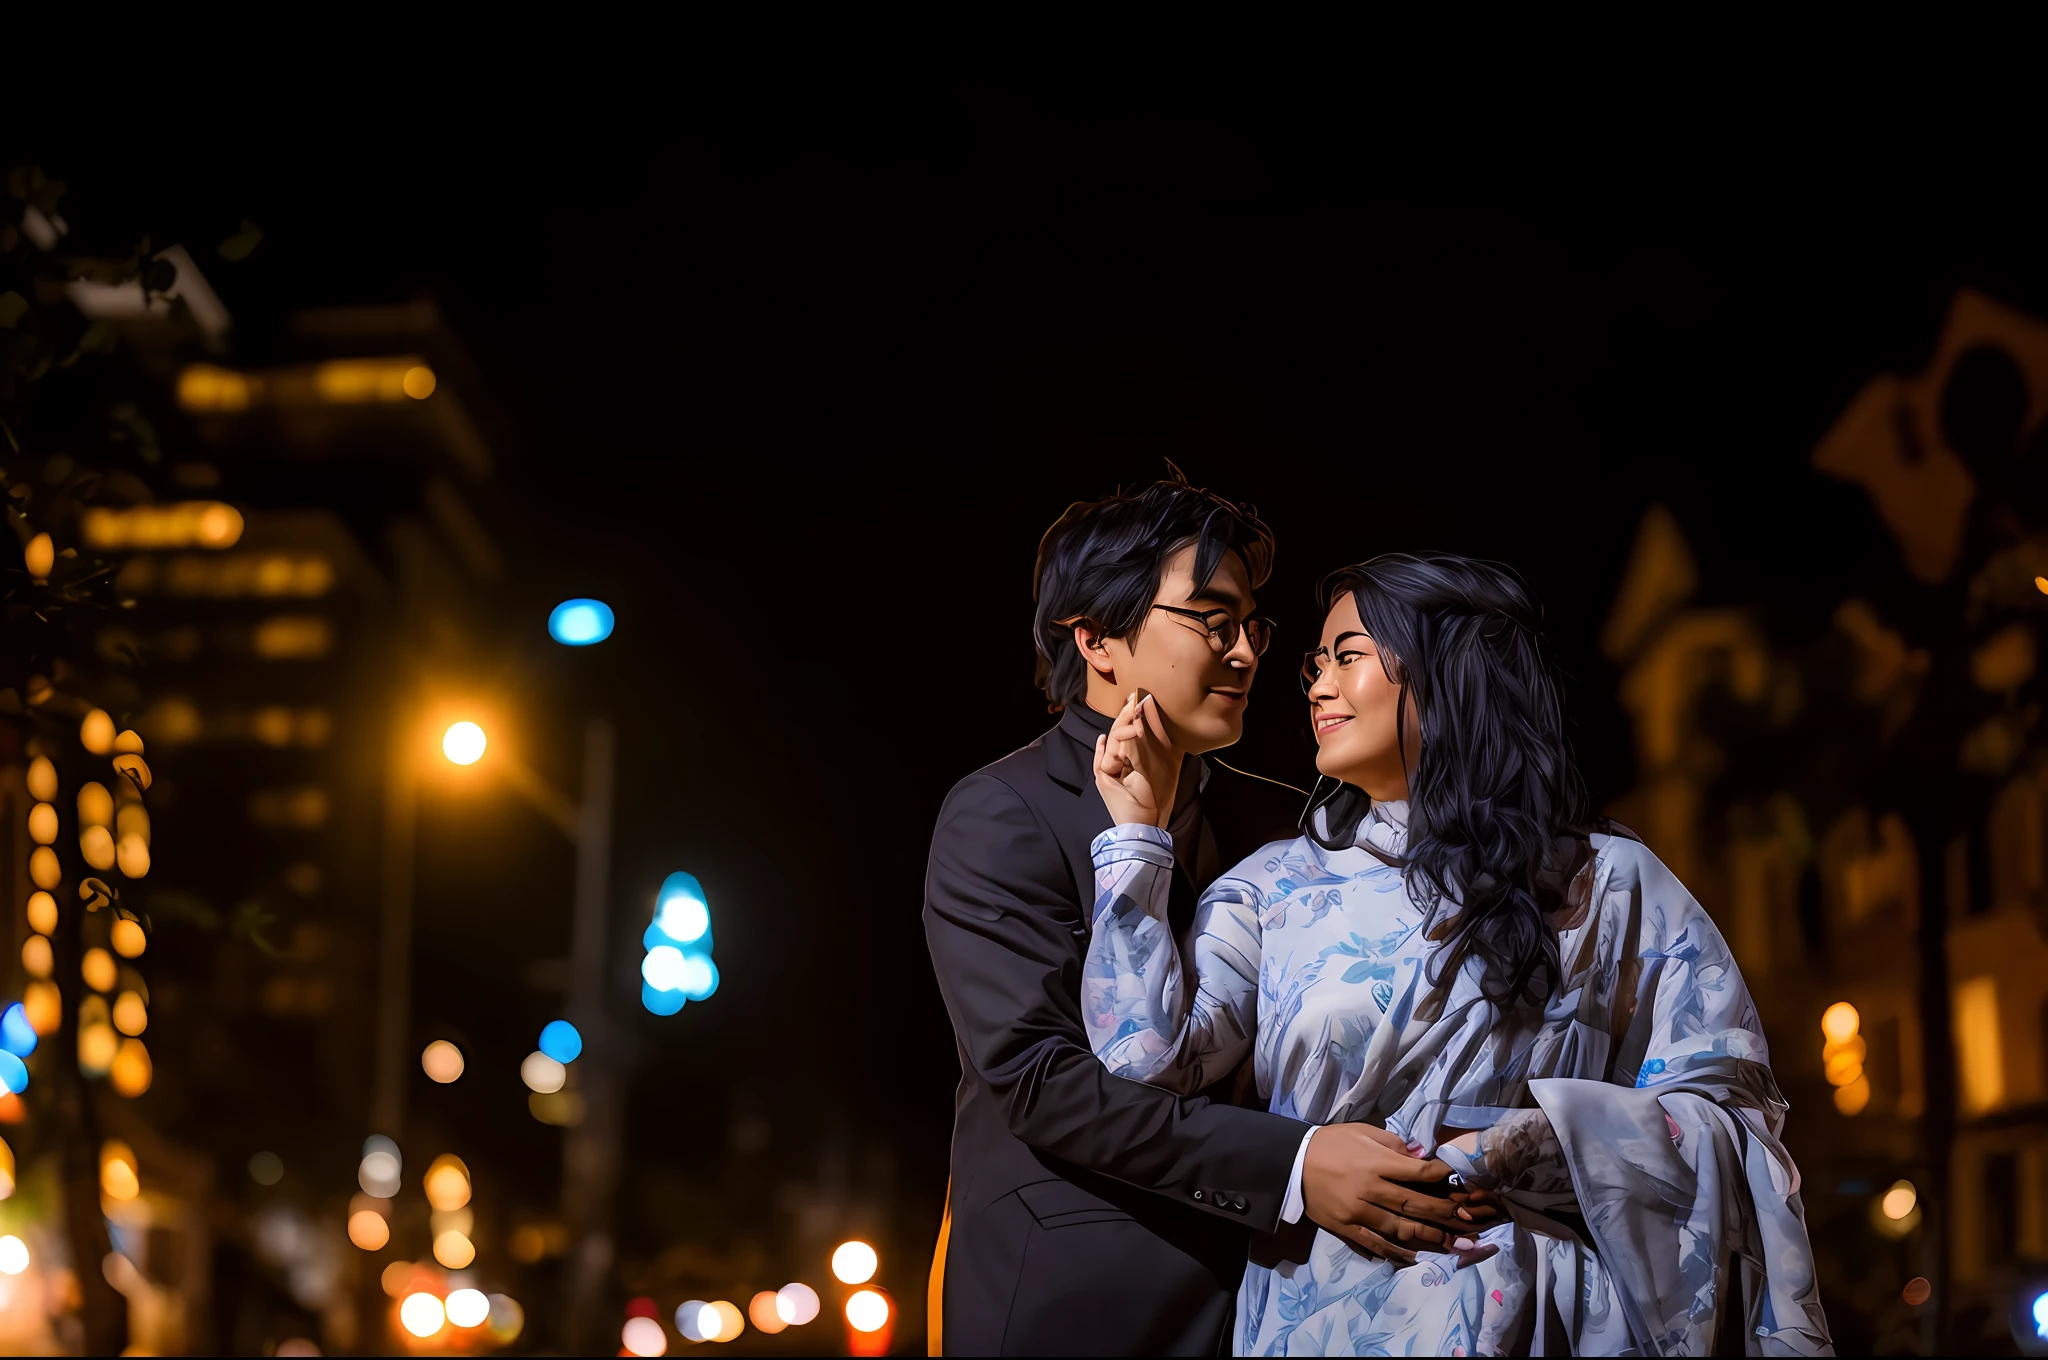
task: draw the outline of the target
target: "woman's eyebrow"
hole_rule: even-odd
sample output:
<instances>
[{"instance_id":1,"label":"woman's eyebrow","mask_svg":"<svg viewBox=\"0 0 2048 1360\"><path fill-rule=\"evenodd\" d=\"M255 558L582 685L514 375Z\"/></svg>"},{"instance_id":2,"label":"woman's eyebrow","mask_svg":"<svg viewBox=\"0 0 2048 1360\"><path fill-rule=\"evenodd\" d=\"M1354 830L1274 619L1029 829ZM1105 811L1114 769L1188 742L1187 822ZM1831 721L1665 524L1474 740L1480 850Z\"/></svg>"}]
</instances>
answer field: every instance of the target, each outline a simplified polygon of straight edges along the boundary
<instances>
[{"instance_id":1,"label":"woman's eyebrow","mask_svg":"<svg viewBox=\"0 0 2048 1360\"><path fill-rule=\"evenodd\" d=\"M1340 634L1331 646L1341 646L1348 638L1365 638L1367 642L1371 640L1370 635L1362 631L1351 631Z\"/></svg>"}]
</instances>

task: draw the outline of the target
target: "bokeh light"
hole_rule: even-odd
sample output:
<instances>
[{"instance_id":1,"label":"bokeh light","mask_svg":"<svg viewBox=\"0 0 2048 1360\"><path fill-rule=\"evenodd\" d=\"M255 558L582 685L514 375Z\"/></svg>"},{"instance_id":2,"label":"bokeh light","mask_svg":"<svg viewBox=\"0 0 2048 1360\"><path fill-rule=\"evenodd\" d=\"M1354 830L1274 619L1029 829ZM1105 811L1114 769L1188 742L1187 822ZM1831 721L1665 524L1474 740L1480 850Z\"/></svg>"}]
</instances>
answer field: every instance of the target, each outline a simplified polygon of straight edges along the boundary
<instances>
[{"instance_id":1,"label":"bokeh light","mask_svg":"<svg viewBox=\"0 0 2048 1360\"><path fill-rule=\"evenodd\" d=\"M30 1253L24 1241L18 1236L9 1234L0 1237L0 1272L10 1276L19 1275L27 1269L30 1263Z\"/></svg>"},{"instance_id":2,"label":"bokeh light","mask_svg":"<svg viewBox=\"0 0 2048 1360\"><path fill-rule=\"evenodd\" d=\"M685 955L673 945L661 944L649 950L643 961L641 972L645 983L658 990L682 992L685 973Z\"/></svg>"},{"instance_id":3,"label":"bokeh light","mask_svg":"<svg viewBox=\"0 0 2048 1360\"><path fill-rule=\"evenodd\" d=\"M119 1201L132 1200L139 1192L139 1173L135 1155L129 1145L117 1138L104 1141L100 1155L100 1179L102 1191L108 1198Z\"/></svg>"},{"instance_id":4,"label":"bokeh light","mask_svg":"<svg viewBox=\"0 0 2048 1360\"><path fill-rule=\"evenodd\" d=\"M531 1091L541 1094L549 1094L561 1090L566 1081L566 1069L563 1064L543 1052L535 1051L523 1060L520 1069L521 1078Z\"/></svg>"},{"instance_id":5,"label":"bokeh light","mask_svg":"<svg viewBox=\"0 0 2048 1360\"><path fill-rule=\"evenodd\" d=\"M50 939L41 935L32 935L22 944L21 961L24 969L32 978L48 978L54 967L54 956Z\"/></svg>"},{"instance_id":6,"label":"bokeh light","mask_svg":"<svg viewBox=\"0 0 2048 1360\"><path fill-rule=\"evenodd\" d=\"M62 1026L63 1012L60 990L52 980L31 981L25 989L23 1004L31 1025L39 1036L46 1036L57 1031Z\"/></svg>"},{"instance_id":7,"label":"bokeh light","mask_svg":"<svg viewBox=\"0 0 2048 1360\"><path fill-rule=\"evenodd\" d=\"M82 1072L93 1077L103 1075L111 1068L119 1047L119 1037L105 1018L88 1018L82 1015L78 1044L79 1065Z\"/></svg>"},{"instance_id":8,"label":"bokeh light","mask_svg":"<svg viewBox=\"0 0 2048 1360\"><path fill-rule=\"evenodd\" d=\"M49 803L37 803L31 809L28 819L28 831L33 842L42 845L50 845L56 841L59 831L59 820L55 807Z\"/></svg>"},{"instance_id":9,"label":"bokeh light","mask_svg":"<svg viewBox=\"0 0 2048 1360\"><path fill-rule=\"evenodd\" d=\"M420 1339L430 1338L442 1329L445 1321L445 1310L441 1300L433 1295L422 1291L406 1295L400 1306L400 1320L407 1332Z\"/></svg>"},{"instance_id":10,"label":"bokeh light","mask_svg":"<svg viewBox=\"0 0 2048 1360\"><path fill-rule=\"evenodd\" d=\"M16 1187L17 1168L13 1150L4 1140L0 1140L0 1201L11 1197Z\"/></svg>"},{"instance_id":11,"label":"bokeh light","mask_svg":"<svg viewBox=\"0 0 2048 1360\"><path fill-rule=\"evenodd\" d=\"M116 1092L126 1098L135 1098L145 1093L153 1082L153 1062L144 1041L140 1038L130 1037L121 1041L110 1065L109 1080ZM0 1060L11 1055L0 1054Z\"/></svg>"},{"instance_id":12,"label":"bokeh light","mask_svg":"<svg viewBox=\"0 0 2048 1360\"><path fill-rule=\"evenodd\" d=\"M111 954L104 948L95 947L86 950L81 961L81 977L93 990L104 993L112 990L118 979L118 968Z\"/></svg>"},{"instance_id":13,"label":"bokeh light","mask_svg":"<svg viewBox=\"0 0 2048 1360\"><path fill-rule=\"evenodd\" d=\"M401 1184L402 1158L396 1143L385 1135L371 1135L363 1145L363 1156L359 1165L358 1179L363 1191L375 1197L389 1199L397 1194Z\"/></svg>"},{"instance_id":14,"label":"bokeh light","mask_svg":"<svg viewBox=\"0 0 2048 1360\"><path fill-rule=\"evenodd\" d=\"M406 368L401 381L402 389L407 396L415 400L424 400L433 394L438 384L436 375L431 368L423 365L413 365Z\"/></svg>"},{"instance_id":15,"label":"bokeh light","mask_svg":"<svg viewBox=\"0 0 2048 1360\"><path fill-rule=\"evenodd\" d=\"M524 1310L517 1301L504 1294L490 1294L488 1298L490 1311L487 1321L489 1333L494 1341L501 1345L508 1344L519 1336L524 1327Z\"/></svg>"},{"instance_id":16,"label":"bokeh light","mask_svg":"<svg viewBox=\"0 0 2048 1360\"><path fill-rule=\"evenodd\" d=\"M625 1320L621 1335L621 1344L625 1350L636 1356L647 1357L657 1357L665 1354L667 1347L667 1337L659 1322L652 1318L635 1316Z\"/></svg>"},{"instance_id":17,"label":"bokeh light","mask_svg":"<svg viewBox=\"0 0 2048 1360\"><path fill-rule=\"evenodd\" d=\"M790 1324L782 1315L779 1295L773 1291L762 1291L755 1294L750 1301L747 1310L747 1318L757 1330L769 1335L777 1334Z\"/></svg>"},{"instance_id":18,"label":"bokeh light","mask_svg":"<svg viewBox=\"0 0 2048 1360\"><path fill-rule=\"evenodd\" d=\"M21 1058L10 1052L0 1050L0 1088L11 1094L19 1094L27 1089L29 1079L27 1069Z\"/></svg>"},{"instance_id":19,"label":"bokeh light","mask_svg":"<svg viewBox=\"0 0 2048 1360\"><path fill-rule=\"evenodd\" d=\"M36 887L47 890L56 888L62 880L61 864L54 849L48 846L39 846L30 855L30 877Z\"/></svg>"},{"instance_id":20,"label":"bokeh light","mask_svg":"<svg viewBox=\"0 0 2048 1360\"><path fill-rule=\"evenodd\" d=\"M142 956L146 950L147 938L145 931L137 921L123 918L114 922L110 932L110 943L115 953L125 958L133 959Z\"/></svg>"},{"instance_id":21,"label":"bokeh light","mask_svg":"<svg viewBox=\"0 0 2048 1360\"><path fill-rule=\"evenodd\" d=\"M580 1055L583 1048L583 1041L579 1032L573 1025L564 1020L556 1020L548 1023L542 1030L538 1046L541 1053L561 1064L573 1063Z\"/></svg>"},{"instance_id":22,"label":"bokeh light","mask_svg":"<svg viewBox=\"0 0 2048 1360\"><path fill-rule=\"evenodd\" d=\"M2035 1296L2031 1306L2031 1315L2035 1328L2037 1338L2048 1341L2048 1291Z\"/></svg>"},{"instance_id":23,"label":"bokeh light","mask_svg":"<svg viewBox=\"0 0 2048 1360\"><path fill-rule=\"evenodd\" d=\"M681 945L697 943L709 927L708 901L699 880L693 875L678 871L665 877L657 898L656 926L675 943Z\"/></svg>"},{"instance_id":24,"label":"bokeh light","mask_svg":"<svg viewBox=\"0 0 2048 1360\"><path fill-rule=\"evenodd\" d=\"M110 830L105 826L87 826L80 831L79 844L81 856L92 869L103 871L112 869L116 862L116 846Z\"/></svg>"},{"instance_id":25,"label":"bokeh light","mask_svg":"<svg viewBox=\"0 0 2048 1360\"><path fill-rule=\"evenodd\" d=\"M849 1240L836 1247L831 1258L831 1268L835 1278L846 1284L854 1285L863 1284L872 1279L878 1270L878 1256L874 1248L863 1241Z\"/></svg>"},{"instance_id":26,"label":"bokeh light","mask_svg":"<svg viewBox=\"0 0 2048 1360\"><path fill-rule=\"evenodd\" d=\"M466 1163L452 1154L445 1154L435 1159L424 1176L422 1184L426 1197L433 1208L445 1212L460 1209L468 1203L471 1196L471 1179Z\"/></svg>"},{"instance_id":27,"label":"bokeh light","mask_svg":"<svg viewBox=\"0 0 2048 1360\"><path fill-rule=\"evenodd\" d=\"M388 1244L390 1236L389 1225L383 1215L371 1209L361 1209L351 1214L347 1223L347 1234L352 1244L365 1251L378 1251Z\"/></svg>"},{"instance_id":28,"label":"bokeh light","mask_svg":"<svg viewBox=\"0 0 2048 1360\"><path fill-rule=\"evenodd\" d=\"M470 1328L482 1325L489 1318L491 1307L488 1297L481 1291L474 1288L459 1288L447 1295L445 1310L448 1322L457 1327Z\"/></svg>"},{"instance_id":29,"label":"bokeh light","mask_svg":"<svg viewBox=\"0 0 2048 1360\"><path fill-rule=\"evenodd\" d=\"M890 1305L886 1297L877 1291L870 1289L860 1289L849 1297L845 1309L847 1321L855 1330L866 1333L877 1332L889 1322Z\"/></svg>"},{"instance_id":30,"label":"bokeh light","mask_svg":"<svg viewBox=\"0 0 2048 1360\"><path fill-rule=\"evenodd\" d=\"M690 1299L679 1305L674 1315L676 1330L686 1339L693 1342L701 1342L707 1340L703 1325L708 1317L714 1328L718 1327L718 1315L706 1300Z\"/></svg>"},{"instance_id":31,"label":"bokeh light","mask_svg":"<svg viewBox=\"0 0 2048 1360\"><path fill-rule=\"evenodd\" d=\"M464 1269L473 1262L476 1254L474 1244L466 1234L450 1229L435 1236L432 1247L434 1258L442 1265L452 1270Z\"/></svg>"},{"instance_id":32,"label":"bokeh light","mask_svg":"<svg viewBox=\"0 0 2048 1360\"><path fill-rule=\"evenodd\" d=\"M1860 1026L1860 1017L1856 1007L1845 1001L1838 1001L1827 1008L1821 1019L1821 1028L1828 1039L1839 1042L1844 1041L1857 1033Z\"/></svg>"},{"instance_id":33,"label":"bokeh light","mask_svg":"<svg viewBox=\"0 0 2048 1360\"><path fill-rule=\"evenodd\" d=\"M50 893L39 890L31 894L26 905L25 913L31 929L46 935L54 932L58 923L57 907L54 899Z\"/></svg>"},{"instance_id":34,"label":"bokeh light","mask_svg":"<svg viewBox=\"0 0 2048 1360\"><path fill-rule=\"evenodd\" d=\"M482 728L474 722L462 721L450 726L444 735L442 746L444 754L452 763L465 766L473 764L480 760L487 746L487 738Z\"/></svg>"},{"instance_id":35,"label":"bokeh light","mask_svg":"<svg viewBox=\"0 0 2048 1360\"><path fill-rule=\"evenodd\" d=\"M267 1150L254 1153L246 1166L252 1179L262 1186L274 1186L281 1180L284 1173L284 1164L276 1154Z\"/></svg>"},{"instance_id":36,"label":"bokeh light","mask_svg":"<svg viewBox=\"0 0 2048 1360\"><path fill-rule=\"evenodd\" d=\"M0 1013L0 1048L19 1057L26 1058L32 1054L38 1042L38 1036L29 1019L25 1005L15 1002Z\"/></svg>"},{"instance_id":37,"label":"bokeh light","mask_svg":"<svg viewBox=\"0 0 2048 1360\"><path fill-rule=\"evenodd\" d=\"M577 598L562 602L551 611L548 622L549 633L557 642L570 646L587 646L603 641L612 633L615 622L613 610L601 601L587 598Z\"/></svg>"},{"instance_id":38,"label":"bokeh light","mask_svg":"<svg viewBox=\"0 0 2048 1360\"><path fill-rule=\"evenodd\" d=\"M1908 1280L1902 1291L1902 1301L1909 1307L1918 1307L1925 1303L1931 1295L1931 1283L1926 1277L1916 1276Z\"/></svg>"},{"instance_id":39,"label":"bokeh light","mask_svg":"<svg viewBox=\"0 0 2048 1360\"><path fill-rule=\"evenodd\" d=\"M701 1001L708 999L717 989L719 978L716 966L709 957L692 951L683 956L679 990L690 1000Z\"/></svg>"},{"instance_id":40,"label":"bokeh light","mask_svg":"<svg viewBox=\"0 0 2048 1360\"><path fill-rule=\"evenodd\" d=\"M422 1052L421 1063L426 1075L436 1083L449 1084L460 1078L466 1068L465 1060L459 1048L448 1040L435 1040L428 1044Z\"/></svg>"},{"instance_id":41,"label":"bokeh light","mask_svg":"<svg viewBox=\"0 0 2048 1360\"><path fill-rule=\"evenodd\" d=\"M145 1033L148 1023L148 1014L146 1004L138 992L127 990L120 993L113 1006L111 1016L114 1026L121 1033L132 1037Z\"/></svg>"},{"instance_id":42,"label":"bokeh light","mask_svg":"<svg viewBox=\"0 0 2048 1360\"><path fill-rule=\"evenodd\" d=\"M415 1274L415 1266L411 1261L396 1260L387 1264L379 1274L380 1286L385 1294L394 1299L401 1299L409 1290Z\"/></svg>"},{"instance_id":43,"label":"bokeh light","mask_svg":"<svg viewBox=\"0 0 2048 1360\"><path fill-rule=\"evenodd\" d=\"M652 1014L666 1016L676 1014L687 1004L688 998L678 991L667 991L655 988L642 982L642 1006Z\"/></svg>"},{"instance_id":44,"label":"bokeh light","mask_svg":"<svg viewBox=\"0 0 2048 1360\"><path fill-rule=\"evenodd\" d=\"M80 827L105 826L111 823L114 817L114 803L111 795L105 786L96 781L91 781L82 786L77 796L78 819Z\"/></svg>"},{"instance_id":45,"label":"bokeh light","mask_svg":"<svg viewBox=\"0 0 2048 1360\"><path fill-rule=\"evenodd\" d=\"M716 1324L707 1321L703 1324L707 1340L722 1342L728 1342L738 1337L745 1328L744 1315L735 1303L725 1300L716 1300L709 1305L709 1313L716 1316Z\"/></svg>"},{"instance_id":46,"label":"bokeh light","mask_svg":"<svg viewBox=\"0 0 2048 1360\"><path fill-rule=\"evenodd\" d=\"M1883 1194L1880 1206L1885 1217L1894 1221L1906 1219L1917 1206L1917 1190L1910 1181L1899 1180Z\"/></svg>"},{"instance_id":47,"label":"bokeh light","mask_svg":"<svg viewBox=\"0 0 2048 1360\"><path fill-rule=\"evenodd\" d=\"M81 745L90 753L96 755L106 755L112 752L116 734L116 727L110 715L103 709L94 708L81 721L79 736Z\"/></svg>"},{"instance_id":48,"label":"bokeh light","mask_svg":"<svg viewBox=\"0 0 2048 1360\"><path fill-rule=\"evenodd\" d=\"M777 1312L789 1324L795 1326L805 1325L816 1319L821 1309L821 1302L817 1292L807 1285L799 1282L792 1282L784 1286L777 1294Z\"/></svg>"}]
</instances>

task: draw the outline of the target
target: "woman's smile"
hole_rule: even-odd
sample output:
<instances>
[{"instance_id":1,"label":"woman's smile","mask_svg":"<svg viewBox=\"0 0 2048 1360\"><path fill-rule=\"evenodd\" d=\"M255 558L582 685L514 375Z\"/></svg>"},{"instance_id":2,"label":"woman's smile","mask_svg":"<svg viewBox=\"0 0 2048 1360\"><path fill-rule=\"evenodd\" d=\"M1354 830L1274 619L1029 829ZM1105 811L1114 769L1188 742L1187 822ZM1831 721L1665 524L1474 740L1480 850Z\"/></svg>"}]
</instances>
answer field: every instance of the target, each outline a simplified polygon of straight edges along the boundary
<instances>
[{"instance_id":1,"label":"woman's smile","mask_svg":"<svg viewBox=\"0 0 2048 1360\"><path fill-rule=\"evenodd\" d=\"M1351 719L1353 715L1343 714L1325 714L1317 717L1314 722L1315 735L1320 739Z\"/></svg>"}]
</instances>

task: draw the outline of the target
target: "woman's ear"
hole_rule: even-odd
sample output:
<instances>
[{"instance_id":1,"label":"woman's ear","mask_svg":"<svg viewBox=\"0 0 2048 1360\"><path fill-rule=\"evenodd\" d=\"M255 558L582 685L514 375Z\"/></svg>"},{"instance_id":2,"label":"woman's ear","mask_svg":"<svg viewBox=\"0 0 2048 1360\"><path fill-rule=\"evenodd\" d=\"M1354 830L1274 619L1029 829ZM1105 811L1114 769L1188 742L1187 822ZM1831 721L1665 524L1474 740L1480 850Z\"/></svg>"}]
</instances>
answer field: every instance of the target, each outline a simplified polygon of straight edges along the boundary
<instances>
[{"instance_id":1,"label":"woman's ear","mask_svg":"<svg viewBox=\"0 0 2048 1360\"><path fill-rule=\"evenodd\" d=\"M1107 647L1105 637L1091 621L1083 620L1072 626L1075 646L1087 665L1097 673L1107 678L1114 675L1114 662Z\"/></svg>"}]
</instances>

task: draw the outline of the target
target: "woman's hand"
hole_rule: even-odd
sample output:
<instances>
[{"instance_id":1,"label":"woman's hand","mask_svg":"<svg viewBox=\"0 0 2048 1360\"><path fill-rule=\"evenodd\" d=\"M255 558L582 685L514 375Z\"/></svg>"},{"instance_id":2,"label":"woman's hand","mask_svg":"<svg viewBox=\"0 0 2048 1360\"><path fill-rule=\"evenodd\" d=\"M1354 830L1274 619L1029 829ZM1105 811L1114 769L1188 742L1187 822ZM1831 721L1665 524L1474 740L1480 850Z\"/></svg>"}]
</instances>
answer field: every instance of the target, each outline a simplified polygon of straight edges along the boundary
<instances>
[{"instance_id":1,"label":"woman's hand","mask_svg":"<svg viewBox=\"0 0 2048 1360\"><path fill-rule=\"evenodd\" d=\"M1096 784L1115 824L1134 823L1164 828L1170 819L1175 800L1181 761L1169 740L1154 697L1133 693L1117 716L1109 733L1097 739L1094 768Z\"/></svg>"},{"instance_id":2,"label":"woman's hand","mask_svg":"<svg viewBox=\"0 0 2048 1360\"><path fill-rule=\"evenodd\" d=\"M1420 1148L1383 1129L1354 1123L1323 1126L1311 1137L1303 1167L1302 1186L1307 1215L1320 1226L1368 1252L1404 1265L1414 1263L1418 1247L1457 1253L1467 1265L1488 1259L1498 1248L1478 1243L1472 1235L1500 1218L1496 1207L1470 1197L1442 1198L1414 1186L1443 1184L1452 1172L1441 1160L1420 1158Z\"/></svg>"}]
</instances>

